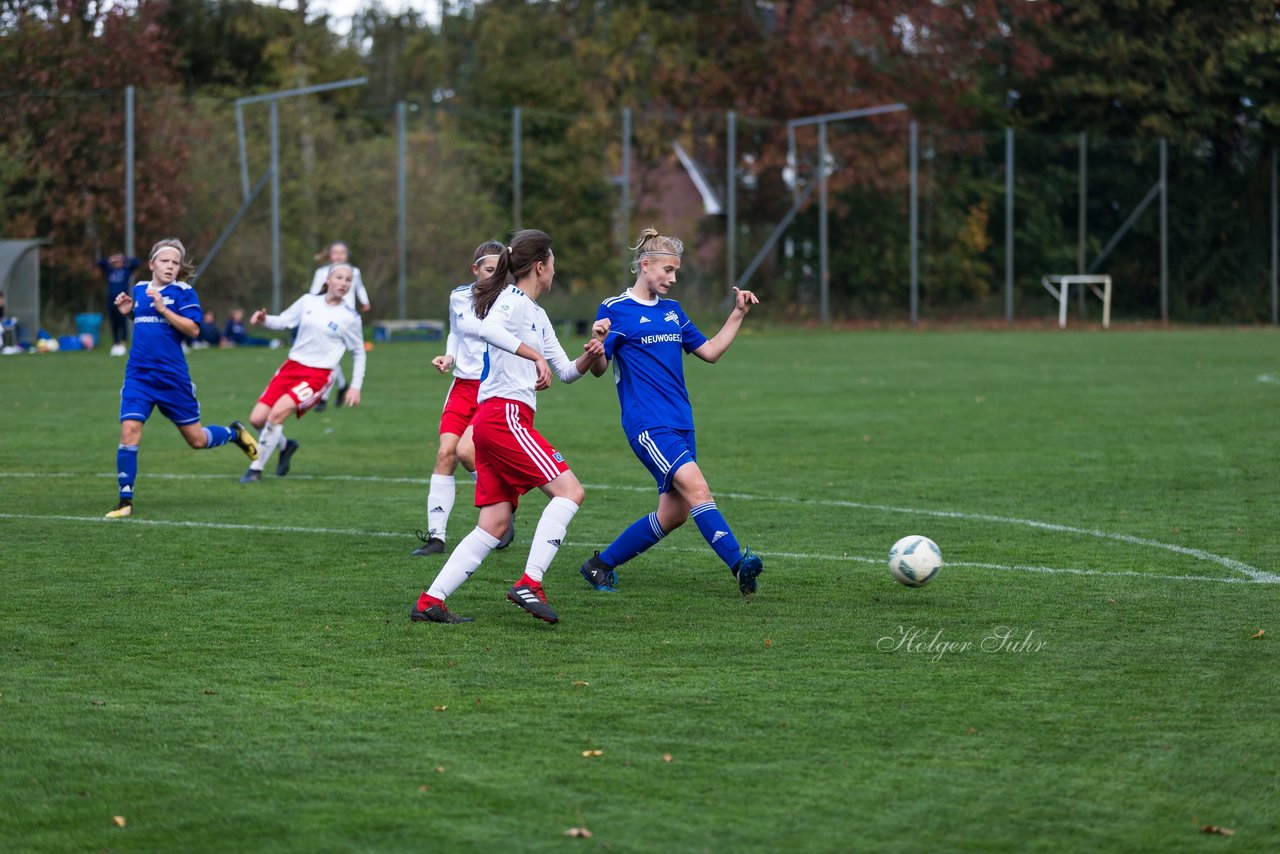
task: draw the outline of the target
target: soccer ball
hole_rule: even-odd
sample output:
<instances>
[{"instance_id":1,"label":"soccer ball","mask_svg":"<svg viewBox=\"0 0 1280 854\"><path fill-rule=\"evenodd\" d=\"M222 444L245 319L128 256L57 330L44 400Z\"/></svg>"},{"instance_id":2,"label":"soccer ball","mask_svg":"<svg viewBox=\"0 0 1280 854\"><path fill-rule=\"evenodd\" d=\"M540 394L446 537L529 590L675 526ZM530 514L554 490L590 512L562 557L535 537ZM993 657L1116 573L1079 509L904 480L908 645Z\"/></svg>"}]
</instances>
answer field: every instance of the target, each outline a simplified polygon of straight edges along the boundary
<instances>
[{"instance_id":1,"label":"soccer ball","mask_svg":"<svg viewBox=\"0 0 1280 854\"><path fill-rule=\"evenodd\" d=\"M939 547L929 538L919 535L910 535L899 540L890 548L888 566L891 575L901 584L911 587L921 587L929 583L937 574L943 563Z\"/></svg>"}]
</instances>

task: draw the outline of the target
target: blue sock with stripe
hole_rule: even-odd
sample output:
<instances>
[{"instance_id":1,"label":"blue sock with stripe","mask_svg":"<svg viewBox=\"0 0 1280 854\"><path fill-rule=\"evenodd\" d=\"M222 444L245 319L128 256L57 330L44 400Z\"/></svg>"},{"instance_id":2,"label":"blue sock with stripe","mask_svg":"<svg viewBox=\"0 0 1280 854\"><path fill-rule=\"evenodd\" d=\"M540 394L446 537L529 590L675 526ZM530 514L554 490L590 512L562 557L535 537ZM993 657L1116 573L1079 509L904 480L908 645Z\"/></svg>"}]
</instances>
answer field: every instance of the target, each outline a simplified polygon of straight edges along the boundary
<instances>
[{"instance_id":1,"label":"blue sock with stripe","mask_svg":"<svg viewBox=\"0 0 1280 854\"><path fill-rule=\"evenodd\" d=\"M715 502L707 502L691 509L691 515L703 537L722 560L732 570L742 557L741 549L727 522L717 508Z\"/></svg>"},{"instance_id":2,"label":"blue sock with stripe","mask_svg":"<svg viewBox=\"0 0 1280 854\"><path fill-rule=\"evenodd\" d=\"M233 432L227 427L215 425L203 427L206 440L205 450L225 445L231 439Z\"/></svg>"},{"instance_id":3,"label":"blue sock with stripe","mask_svg":"<svg viewBox=\"0 0 1280 854\"><path fill-rule=\"evenodd\" d=\"M119 491L119 498L133 500L133 485L136 479L137 467L138 445L119 444L117 455L117 472Z\"/></svg>"},{"instance_id":4,"label":"blue sock with stripe","mask_svg":"<svg viewBox=\"0 0 1280 854\"><path fill-rule=\"evenodd\" d=\"M617 567L637 556L655 544L666 535L659 525L656 512L639 519L625 530L600 554L600 558L611 567Z\"/></svg>"}]
</instances>

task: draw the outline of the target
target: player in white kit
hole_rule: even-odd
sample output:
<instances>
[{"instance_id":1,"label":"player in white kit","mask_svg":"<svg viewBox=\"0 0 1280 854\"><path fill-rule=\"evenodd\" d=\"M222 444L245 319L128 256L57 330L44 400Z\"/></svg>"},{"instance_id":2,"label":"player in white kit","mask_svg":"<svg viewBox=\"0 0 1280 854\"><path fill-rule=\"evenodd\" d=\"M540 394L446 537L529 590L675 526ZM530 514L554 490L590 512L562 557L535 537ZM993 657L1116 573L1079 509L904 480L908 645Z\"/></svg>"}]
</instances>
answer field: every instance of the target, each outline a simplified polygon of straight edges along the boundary
<instances>
[{"instance_id":1,"label":"player in white kit","mask_svg":"<svg viewBox=\"0 0 1280 854\"><path fill-rule=\"evenodd\" d=\"M456 498L455 470L459 462L474 480L476 467L471 421L478 407L478 394L487 344L478 336L481 323L473 308L473 292L475 284L493 275L498 259L507 247L496 241L486 241L475 249L472 267L473 281L452 290L449 301L449 328L445 354L434 358L431 363L442 374L453 373L439 425L439 444L428 496L427 532L417 531L422 544L411 553L421 557L444 553L447 539L447 526ZM496 547L502 549L509 545L514 536L514 523Z\"/></svg>"},{"instance_id":2,"label":"player in white kit","mask_svg":"<svg viewBox=\"0 0 1280 854\"><path fill-rule=\"evenodd\" d=\"M284 423L291 413L300 418L318 402L333 382L337 365L346 351L353 353L353 377L345 396L345 403L353 407L360 403L366 361L361 316L343 301L353 281L353 268L347 264L333 264L322 293L304 295L280 315L269 315L264 307L253 314L250 322L276 331L297 327L297 336L286 361L278 370L254 407L249 419L254 427L260 429L259 454L241 479L242 483L258 482L267 461L275 450L281 451L276 473L279 477L287 474L299 443L284 437Z\"/></svg>"},{"instance_id":3,"label":"player in white kit","mask_svg":"<svg viewBox=\"0 0 1280 854\"><path fill-rule=\"evenodd\" d=\"M567 527L584 499L584 490L562 455L533 427L537 391L550 387L553 370L563 383L574 382L596 363L604 370L602 339L607 331L608 322L598 322L579 359L571 360L563 349L545 312L535 301L550 290L555 270L550 237L538 230L522 230L500 256L493 275L474 286L474 309L481 321L480 336L487 344L487 363L478 394L479 408L472 422L477 459L476 505L481 509L477 527L457 544L440 573L411 609L411 620L444 623L471 622L447 610L444 600L466 581L498 544L522 495L537 487L550 499L537 524L523 576L507 592L508 599L538 619L555 624L559 617L547 602L541 580L565 538Z\"/></svg>"}]
</instances>

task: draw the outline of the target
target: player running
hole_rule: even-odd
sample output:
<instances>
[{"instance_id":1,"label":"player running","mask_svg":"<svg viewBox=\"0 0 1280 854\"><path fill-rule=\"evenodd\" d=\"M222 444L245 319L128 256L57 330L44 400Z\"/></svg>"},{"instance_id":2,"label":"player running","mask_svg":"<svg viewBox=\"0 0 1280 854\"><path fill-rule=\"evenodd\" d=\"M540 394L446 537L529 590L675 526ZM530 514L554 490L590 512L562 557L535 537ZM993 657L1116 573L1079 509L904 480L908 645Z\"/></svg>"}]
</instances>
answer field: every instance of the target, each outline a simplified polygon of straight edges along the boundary
<instances>
[{"instance_id":1,"label":"player running","mask_svg":"<svg viewBox=\"0 0 1280 854\"><path fill-rule=\"evenodd\" d=\"M730 346L751 306L759 303L753 292L735 289L735 306L719 332L709 340L694 326L677 301L667 298L681 264L682 242L650 228L643 231L636 246L632 270L638 274L634 285L622 294L602 301L596 320L610 323L601 361L612 360L621 410L622 426L634 452L655 479L659 495L657 510L634 522L605 549L584 562L579 571L596 590L613 591L617 588L616 568L645 551L692 516L702 536L732 572L743 595L754 593L763 567L760 557L741 547L718 507L698 463L693 418L683 371L683 356L688 352L709 363L717 362Z\"/></svg>"},{"instance_id":2,"label":"player running","mask_svg":"<svg viewBox=\"0 0 1280 854\"><path fill-rule=\"evenodd\" d=\"M473 621L448 611L444 601L477 569L509 527L521 495L539 487L550 499L537 524L523 576L507 592L508 599L538 619L555 624L559 617L547 602L541 582L584 498L584 490L563 457L533 428L537 391L549 387L553 369L562 382L573 383L596 362L604 370L602 342L608 324L598 323L576 363L565 353L544 310L536 302L551 289L555 269L550 237L539 230L522 230L500 254L492 274L474 286L474 313L482 320L479 335L487 343L487 366L478 391L479 408L473 421L477 468L476 503L480 510L477 527L460 541L430 587L422 593L410 613L411 620L450 623Z\"/></svg>"},{"instance_id":3,"label":"player running","mask_svg":"<svg viewBox=\"0 0 1280 854\"><path fill-rule=\"evenodd\" d=\"M361 316L343 301L353 283L353 268L348 263L333 264L321 293L303 295L281 315L269 315L263 307L251 316L250 323L278 331L297 327L297 336L285 362L277 371L249 415L251 424L261 431L258 441L259 453L241 479L241 483L259 482L266 464L275 450L281 451L276 470L277 476L286 476L300 444L284 436L284 423L292 413L300 418L318 403L334 381L337 366L345 351L353 353L353 377L345 396L345 404L353 407L359 404L366 365Z\"/></svg>"},{"instance_id":4,"label":"player running","mask_svg":"<svg viewBox=\"0 0 1280 854\"><path fill-rule=\"evenodd\" d=\"M456 287L449 296L449 331L446 342L446 354L433 358L432 363L441 374L453 373L439 426L439 444L428 496L427 533L416 532L422 544L411 553L416 557L444 553L447 537L447 523L455 502L456 492L455 470L459 462L474 480L476 468L471 421L478 407L477 397L484 364L486 344L479 336L481 322L474 312L473 294L476 283L493 275L499 257L506 247L496 241L486 241L476 248L471 269L474 277L472 283ZM514 522L495 548L502 549L509 545L514 537Z\"/></svg>"},{"instance_id":5,"label":"player running","mask_svg":"<svg viewBox=\"0 0 1280 854\"><path fill-rule=\"evenodd\" d=\"M182 346L183 341L198 334L203 312L195 288L177 278L185 272L185 248L177 238L166 238L153 245L148 262L152 280L135 284L131 291L118 294L114 304L123 316L134 314L134 343L128 357L122 388L120 414L121 432L117 455L119 503L105 518L131 517L142 427L155 407L177 427L189 446L195 449L214 448L231 442L239 446L252 461L259 454L255 440L241 422L235 420L228 426L201 426L200 410Z\"/></svg>"}]
</instances>

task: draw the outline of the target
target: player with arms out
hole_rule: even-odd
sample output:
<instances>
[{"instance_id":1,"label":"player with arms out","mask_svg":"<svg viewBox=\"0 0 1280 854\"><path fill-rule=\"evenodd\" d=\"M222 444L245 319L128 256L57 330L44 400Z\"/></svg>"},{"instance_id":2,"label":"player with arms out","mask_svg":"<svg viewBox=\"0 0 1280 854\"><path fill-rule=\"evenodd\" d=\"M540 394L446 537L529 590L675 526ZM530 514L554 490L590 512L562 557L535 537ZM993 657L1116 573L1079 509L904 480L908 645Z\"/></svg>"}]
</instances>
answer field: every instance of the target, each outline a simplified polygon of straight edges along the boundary
<instances>
[{"instance_id":1,"label":"player with arms out","mask_svg":"<svg viewBox=\"0 0 1280 854\"><path fill-rule=\"evenodd\" d=\"M476 283L493 275L499 257L506 247L496 241L488 241L475 248L472 267L473 281L452 290L449 301L449 331L446 342L446 353L433 359L432 364L442 374L453 374L439 425L439 444L428 496L427 533L417 532L422 544L411 553L416 557L444 553L447 537L447 524L456 499L455 470L459 462L474 479L476 468L471 421L478 407L477 398L487 345L479 336L481 321L475 314L472 297ZM509 545L514 536L514 522L495 548L502 549Z\"/></svg>"},{"instance_id":2,"label":"player with arms out","mask_svg":"<svg viewBox=\"0 0 1280 854\"><path fill-rule=\"evenodd\" d=\"M117 455L119 504L105 516L109 518L131 517L142 427L155 407L176 426L190 447L197 449L215 448L230 442L239 446L252 461L259 453L253 435L237 420L226 426L201 426L200 410L182 346L183 340L196 336L203 313L195 288L177 278L185 272L185 248L177 238L167 238L154 244L148 262L152 280L135 284L131 291L118 294L114 304L123 316L134 315L134 346L129 352L121 394L120 422L121 432Z\"/></svg>"},{"instance_id":3,"label":"player with arms out","mask_svg":"<svg viewBox=\"0 0 1280 854\"><path fill-rule=\"evenodd\" d=\"M573 383L595 364L604 371L602 340L608 324L598 323L576 362L567 356L537 298L550 290L556 268L549 235L533 229L518 232L499 257L493 273L474 287L474 311L481 321L479 335L488 345L488 363L478 392L479 408L472 422L477 460L476 504L480 509L477 527L460 541L430 587L422 593L410 614L412 620L454 624L472 620L449 612L444 601L477 569L509 527L521 495L539 487L550 499L537 524L523 576L507 592L508 599L538 619L555 624L559 617L547 602L541 582L584 498L584 490L563 457L533 428L537 391L550 387L553 370L562 382Z\"/></svg>"},{"instance_id":4,"label":"player with arms out","mask_svg":"<svg viewBox=\"0 0 1280 854\"><path fill-rule=\"evenodd\" d=\"M345 403L351 407L359 405L366 364L361 316L343 301L352 284L353 272L349 264L333 264L321 293L303 295L281 315L269 315L263 307L251 315L250 322L276 331L297 327L297 335L285 362L277 371L255 405L250 416L251 425L261 430L258 440L259 454L241 479L242 483L257 482L273 452L280 450L276 476L286 476L299 443L284 436L284 423L292 413L300 418L315 405L334 381L336 368L345 351L353 353L353 379L345 394Z\"/></svg>"},{"instance_id":5,"label":"player with arms out","mask_svg":"<svg viewBox=\"0 0 1280 854\"><path fill-rule=\"evenodd\" d=\"M602 301L596 320L610 322L602 360L611 360L621 408L622 425L633 451L655 479L659 495L657 510L631 524L605 549L584 562L579 572L597 591L617 590L616 568L640 554L692 517L702 536L732 572L743 595L754 593L763 567L760 557L741 547L717 505L698 463L692 411L683 372L683 357L687 352L710 364L718 361L731 345L751 307L759 303L753 292L735 289L734 307L720 330L709 340L694 326L677 301L667 297L675 282L683 251L682 241L645 228L636 246L632 271L638 273L634 285L622 294Z\"/></svg>"}]
</instances>

